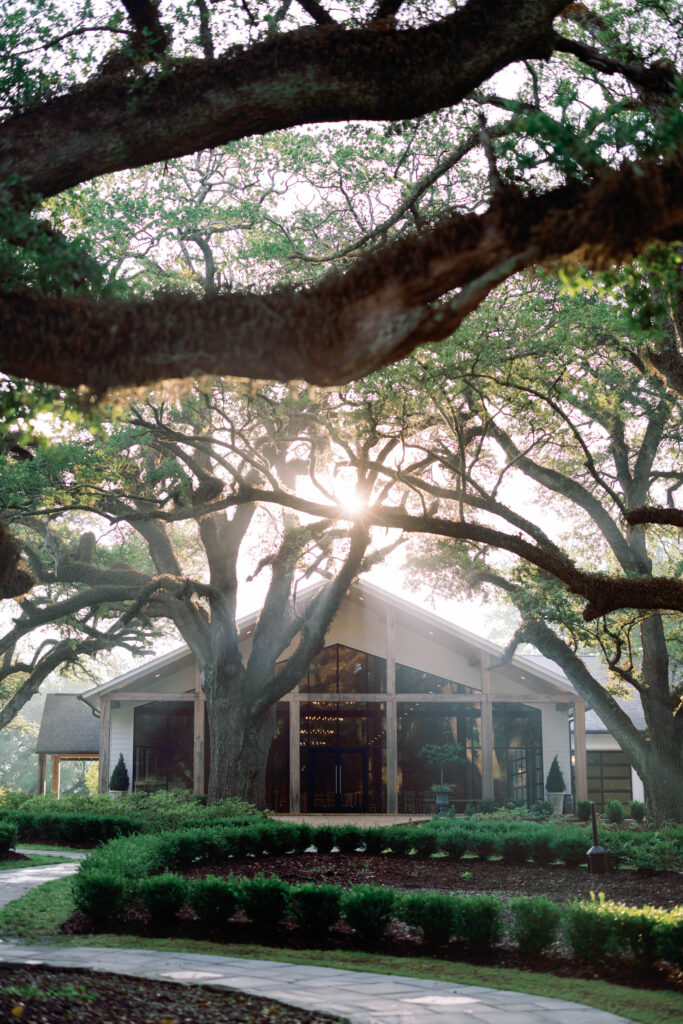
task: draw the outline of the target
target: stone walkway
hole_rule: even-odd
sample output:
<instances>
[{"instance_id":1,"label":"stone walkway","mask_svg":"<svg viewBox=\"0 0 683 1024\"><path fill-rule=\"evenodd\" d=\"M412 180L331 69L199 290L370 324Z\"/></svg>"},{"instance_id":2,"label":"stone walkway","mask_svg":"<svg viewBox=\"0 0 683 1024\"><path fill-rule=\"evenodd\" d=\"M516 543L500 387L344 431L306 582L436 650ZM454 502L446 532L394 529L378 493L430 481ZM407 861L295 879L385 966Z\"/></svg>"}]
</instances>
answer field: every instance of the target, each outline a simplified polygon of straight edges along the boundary
<instances>
[{"instance_id":1,"label":"stone walkway","mask_svg":"<svg viewBox=\"0 0 683 1024\"><path fill-rule=\"evenodd\" d=\"M25 945L0 939L0 962L70 967L235 990L276 1000L305 1009L337 1014L353 1024L491 1024L629 1024L624 1018L576 1003L513 992L392 975L376 974L278 962L184 953L47 945ZM0 883L0 906L43 882L76 872L77 863L0 872Z\"/></svg>"}]
</instances>

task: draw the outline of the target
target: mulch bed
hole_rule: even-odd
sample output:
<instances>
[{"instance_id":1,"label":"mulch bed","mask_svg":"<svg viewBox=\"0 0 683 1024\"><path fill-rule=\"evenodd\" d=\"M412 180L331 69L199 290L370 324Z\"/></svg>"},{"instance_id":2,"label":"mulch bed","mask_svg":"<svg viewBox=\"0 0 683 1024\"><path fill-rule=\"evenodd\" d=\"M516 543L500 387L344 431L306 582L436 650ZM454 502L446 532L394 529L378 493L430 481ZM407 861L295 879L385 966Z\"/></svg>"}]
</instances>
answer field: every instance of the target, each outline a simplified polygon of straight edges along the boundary
<instances>
[{"instance_id":1,"label":"mulch bed","mask_svg":"<svg viewBox=\"0 0 683 1024\"><path fill-rule=\"evenodd\" d=\"M293 884L312 881L349 887L363 882L391 886L399 890L431 889L468 895L483 892L495 893L504 899L520 895L544 894L559 903L589 897L591 891L603 891L608 898L634 905L676 906L680 902L681 874L666 872L649 877L623 870L602 876L590 876L585 868L569 869L559 866L507 865L499 861L487 862L433 858L306 853L301 855L233 858L226 864L203 865L185 873L192 879L207 875L252 877L259 873L278 876ZM561 942L544 954L533 957L521 954L513 945L498 947L487 955L475 956L457 942L431 953L404 924L393 921L376 952L396 956L424 956L550 973L559 976L601 979L638 988L683 988L682 973L661 967L647 971L625 961L609 961L598 966L575 960ZM307 948L294 925L288 922L264 935L239 913L217 934L209 935L186 909L165 936L243 944L253 943L292 948ZM123 934L154 935L143 907L133 904L112 929ZM330 932L324 948L351 950L358 948L355 933L341 921ZM77 911L61 929L68 934L89 934L91 923Z\"/></svg>"},{"instance_id":2,"label":"mulch bed","mask_svg":"<svg viewBox=\"0 0 683 1024\"><path fill-rule=\"evenodd\" d=\"M273 1001L239 993L217 991L198 986L190 986L96 973L84 970L0 965L0 1021L20 1021L24 1024L67 1024L72 1021L81 1024L174 1024L274 1024L333 1024L339 1017L292 1008Z\"/></svg>"},{"instance_id":3,"label":"mulch bed","mask_svg":"<svg viewBox=\"0 0 683 1024\"><path fill-rule=\"evenodd\" d=\"M544 894L558 903L590 897L591 891L603 891L608 899L635 905L647 905L673 908L681 902L683 876L676 872L663 872L650 876L642 876L632 870L621 870L600 876L590 875L586 868L571 869L561 866L509 865L501 861L453 860L447 857L419 858L414 856L321 854L308 853L301 855L231 858L226 870L226 864L199 867L185 872L188 878L197 878L210 874L227 876L230 872L250 878L257 874L276 875L293 884L315 881L340 885L346 888L362 883L380 884L403 890L428 889L468 894L484 892L495 893L506 899L514 896Z\"/></svg>"}]
</instances>

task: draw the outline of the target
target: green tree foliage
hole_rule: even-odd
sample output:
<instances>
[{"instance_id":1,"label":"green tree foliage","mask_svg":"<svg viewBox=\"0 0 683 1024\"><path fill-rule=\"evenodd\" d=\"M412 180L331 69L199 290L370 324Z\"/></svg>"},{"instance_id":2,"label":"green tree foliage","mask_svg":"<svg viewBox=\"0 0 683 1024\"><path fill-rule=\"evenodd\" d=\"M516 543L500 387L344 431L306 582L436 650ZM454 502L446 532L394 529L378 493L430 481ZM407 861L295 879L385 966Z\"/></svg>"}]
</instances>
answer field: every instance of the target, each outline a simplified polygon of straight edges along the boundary
<instances>
[{"instance_id":1,"label":"green tree foliage","mask_svg":"<svg viewBox=\"0 0 683 1024\"><path fill-rule=\"evenodd\" d=\"M95 434L65 429L59 443L38 444L30 461L6 456L0 489L3 512L18 536L38 584L20 604L0 643L6 701L0 720L8 723L48 676L62 666L116 647L140 654L161 629L172 630L186 642L197 661L207 702L212 758L209 791L212 800L234 795L263 805L267 754L275 729L275 703L297 683L322 644L327 630L353 578L383 554L372 550L367 526L258 508L261 489L289 498L303 477L310 494L339 495L338 512L347 494L372 492L378 473L358 468L365 456L385 461L397 444L374 437L367 410L353 409L353 418L364 425L359 449L351 432L341 439L336 395L310 397L306 389L229 387L217 382L176 400L160 399L134 405L127 420L111 421ZM250 649L245 655L236 623L238 590L245 576L259 584L262 609L250 633ZM300 596L297 589L306 580L319 582L318 592Z\"/></svg>"},{"instance_id":2,"label":"green tree foliage","mask_svg":"<svg viewBox=\"0 0 683 1024\"><path fill-rule=\"evenodd\" d=\"M463 326L460 338L354 385L344 396L346 418L367 403L383 439L399 441L394 460L379 472L385 490L376 489L363 521L442 539L426 542L415 564L421 578L448 595L463 587L502 592L516 606L521 622L505 656L511 658L519 644L528 642L557 663L614 734L647 785L658 818L680 818L680 643L678 618L658 609L683 610L683 590L678 529L667 522L647 530L633 519L634 513L657 504L675 521L674 497L680 485L681 401L652 368L647 355L664 334L670 321L657 312L649 326L634 322L628 282L608 294L566 295L551 280L520 277L491 299ZM667 279L650 269L632 277L639 287L648 286L652 311L679 300ZM626 696L639 694L649 730L641 734L608 690ZM581 658L585 651L598 651L608 669L606 681L597 660Z\"/></svg>"},{"instance_id":3,"label":"green tree foliage","mask_svg":"<svg viewBox=\"0 0 683 1024\"><path fill-rule=\"evenodd\" d=\"M18 378L101 393L108 388L205 373L302 378L324 384L347 381L399 357L422 342L447 338L499 282L533 263L582 258L601 266L681 235L680 7L674 0L568 5L562 0L469 0L454 5L356 0L337 10L316 3L151 1L117 6L60 0L4 0L0 8L5 107L0 125L3 293L0 305L1 369ZM118 262L129 257L122 223L154 208L168 227L164 178L169 160L213 150L231 145L242 176L242 201L213 226L222 231L254 223L249 248L264 262L256 275L223 274L214 293L193 301L194 262L202 243L192 236L193 183L186 182L187 213L175 227L176 240L186 246L185 270L163 271L165 292L142 304L131 287L123 287ZM272 198L259 208L265 185L279 191L289 176L305 179L310 172L315 188L298 190L295 232L271 230ZM320 208L314 190L325 175L336 200L331 214ZM294 268L312 261L327 271L312 285ZM139 167L158 169L146 196L135 183ZM367 185L367 205L349 202L351 180ZM329 155L318 133L320 124L337 125ZM106 175L115 176L95 191L97 212L86 201L88 190ZM240 143L264 136L244 163ZM378 150L393 151L378 183ZM155 255L142 278L158 284ZM347 220L341 244L336 236L339 215ZM456 165L464 170L456 184L447 179ZM435 125L435 146L421 150ZM292 287L278 286L283 266Z\"/></svg>"}]
</instances>

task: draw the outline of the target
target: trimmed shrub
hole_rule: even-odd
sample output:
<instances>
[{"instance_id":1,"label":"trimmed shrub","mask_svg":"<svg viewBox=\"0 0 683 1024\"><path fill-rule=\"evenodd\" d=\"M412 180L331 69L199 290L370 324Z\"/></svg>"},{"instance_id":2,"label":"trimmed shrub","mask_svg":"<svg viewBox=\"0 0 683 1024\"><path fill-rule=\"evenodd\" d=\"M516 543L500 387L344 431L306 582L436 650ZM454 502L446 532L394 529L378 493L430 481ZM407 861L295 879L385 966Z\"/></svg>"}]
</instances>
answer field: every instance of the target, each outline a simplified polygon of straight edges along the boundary
<instances>
[{"instance_id":1,"label":"trimmed shrub","mask_svg":"<svg viewBox=\"0 0 683 1024\"><path fill-rule=\"evenodd\" d=\"M675 843L656 833L652 835L644 837L648 841L644 842L634 841L636 836L629 836L630 842L625 843L624 858L641 874L646 875L653 874L659 870L676 870L680 863Z\"/></svg>"},{"instance_id":2,"label":"trimmed shrub","mask_svg":"<svg viewBox=\"0 0 683 1024\"><path fill-rule=\"evenodd\" d=\"M289 905L291 913L298 927L306 938L321 941L340 917L342 893L341 887L333 885L306 883L291 889Z\"/></svg>"},{"instance_id":3,"label":"trimmed shrub","mask_svg":"<svg viewBox=\"0 0 683 1024\"><path fill-rule=\"evenodd\" d=\"M485 861L494 853L500 852L500 839L498 834L492 830L488 829L478 829L472 833L469 846L479 858Z\"/></svg>"},{"instance_id":4,"label":"trimmed shrub","mask_svg":"<svg viewBox=\"0 0 683 1024\"><path fill-rule=\"evenodd\" d=\"M89 918L96 930L102 930L118 913L128 896L128 887L126 879L118 872L107 870L91 870L86 872L79 870L72 882L72 890L76 909Z\"/></svg>"},{"instance_id":5,"label":"trimmed shrub","mask_svg":"<svg viewBox=\"0 0 683 1024\"><path fill-rule=\"evenodd\" d=\"M617 937L613 918L606 905L602 892L597 900L594 896L590 901L581 901L575 900L564 909L564 932L568 943L573 953L578 958L598 964L617 947Z\"/></svg>"},{"instance_id":6,"label":"trimmed shrub","mask_svg":"<svg viewBox=\"0 0 683 1024\"><path fill-rule=\"evenodd\" d=\"M478 812L484 814L488 814L496 812L498 810L498 806L496 802L493 798L482 798L478 804Z\"/></svg>"},{"instance_id":7,"label":"trimmed shrub","mask_svg":"<svg viewBox=\"0 0 683 1024\"><path fill-rule=\"evenodd\" d=\"M566 786L563 774L558 761L558 755L555 755L551 764L546 781L546 792L553 793L562 793L566 791Z\"/></svg>"},{"instance_id":8,"label":"trimmed shrub","mask_svg":"<svg viewBox=\"0 0 683 1024\"><path fill-rule=\"evenodd\" d=\"M188 884L185 878L173 873L166 873L145 878L139 885L138 892L141 901L150 916L153 926L164 926L170 923L187 901L188 889Z\"/></svg>"},{"instance_id":9,"label":"trimmed shrub","mask_svg":"<svg viewBox=\"0 0 683 1024\"><path fill-rule=\"evenodd\" d=\"M463 830L455 829L449 829L439 840L439 844L441 849L454 859L460 859L468 849L469 843L469 837Z\"/></svg>"},{"instance_id":10,"label":"trimmed shrub","mask_svg":"<svg viewBox=\"0 0 683 1024\"><path fill-rule=\"evenodd\" d=\"M109 782L109 789L113 791L126 792L129 788L129 776L123 756L121 752L118 761L112 772Z\"/></svg>"},{"instance_id":11,"label":"trimmed shrub","mask_svg":"<svg viewBox=\"0 0 683 1024\"><path fill-rule=\"evenodd\" d=\"M586 822L591 819L591 801L585 800L577 801L576 810L576 814L580 821Z\"/></svg>"},{"instance_id":12,"label":"trimmed shrub","mask_svg":"<svg viewBox=\"0 0 683 1024\"><path fill-rule=\"evenodd\" d=\"M501 850L504 861L511 864L519 864L526 863L529 857L529 837L521 833L511 832L503 837Z\"/></svg>"},{"instance_id":13,"label":"trimmed shrub","mask_svg":"<svg viewBox=\"0 0 683 1024\"><path fill-rule=\"evenodd\" d=\"M605 811L605 816L608 821L618 824L624 821L625 814L623 804L617 800L610 800L607 804Z\"/></svg>"},{"instance_id":14,"label":"trimmed shrub","mask_svg":"<svg viewBox=\"0 0 683 1024\"><path fill-rule=\"evenodd\" d=\"M335 844L335 832L332 827L326 826L321 826L313 829L312 842L319 854L329 854Z\"/></svg>"},{"instance_id":15,"label":"trimmed shrub","mask_svg":"<svg viewBox=\"0 0 683 1024\"><path fill-rule=\"evenodd\" d=\"M237 905L236 883L233 878L229 879L219 878L210 875L193 883L189 892L189 902L199 921L208 928L212 930L221 930L233 914Z\"/></svg>"},{"instance_id":16,"label":"trimmed shrub","mask_svg":"<svg viewBox=\"0 0 683 1024\"><path fill-rule=\"evenodd\" d=\"M509 900L509 906L512 916L511 935L523 953L538 953L549 947L556 939L562 915L561 909L553 902L545 896L534 897L521 897Z\"/></svg>"},{"instance_id":17,"label":"trimmed shrub","mask_svg":"<svg viewBox=\"0 0 683 1024\"><path fill-rule=\"evenodd\" d=\"M250 879L241 880L238 890L238 901L248 918L260 927L275 927L283 920L287 911L290 888L286 882L275 876L266 876L259 874Z\"/></svg>"},{"instance_id":18,"label":"trimmed shrub","mask_svg":"<svg viewBox=\"0 0 683 1024\"><path fill-rule=\"evenodd\" d=\"M543 832L539 829L530 834L528 842L530 852L533 859L534 863L544 865L552 863L556 856L556 850L553 835L548 833L544 828Z\"/></svg>"},{"instance_id":19,"label":"trimmed shrub","mask_svg":"<svg viewBox=\"0 0 683 1024\"><path fill-rule=\"evenodd\" d=\"M358 851L363 845L363 829L357 826L351 825L346 825L335 828L335 844L341 853L346 854L352 854Z\"/></svg>"},{"instance_id":20,"label":"trimmed shrub","mask_svg":"<svg viewBox=\"0 0 683 1024\"><path fill-rule=\"evenodd\" d=\"M393 854L400 856L404 856L408 855L413 846L414 836L414 829L400 826L395 826L386 830L388 834L388 844Z\"/></svg>"},{"instance_id":21,"label":"trimmed shrub","mask_svg":"<svg viewBox=\"0 0 683 1024\"><path fill-rule=\"evenodd\" d=\"M680 906L669 911L659 911L660 915L655 928L655 939L658 957L663 960L667 961L679 969L683 969L683 907Z\"/></svg>"},{"instance_id":22,"label":"trimmed shrub","mask_svg":"<svg viewBox=\"0 0 683 1024\"><path fill-rule=\"evenodd\" d=\"M433 946L444 946L456 931L457 913L457 902L454 896L433 892L415 892L404 896L400 901L398 908L398 917L411 926L421 930L424 943Z\"/></svg>"},{"instance_id":23,"label":"trimmed shrub","mask_svg":"<svg viewBox=\"0 0 683 1024\"><path fill-rule=\"evenodd\" d=\"M260 824L254 824L241 829L237 830L234 837L235 841L235 854L238 856L256 856L261 854L263 849L263 841Z\"/></svg>"},{"instance_id":24,"label":"trimmed shrub","mask_svg":"<svg viewBox=\"0 0 683 1024\"><path fill-rule=\"evenodd\" d=\"M646 807L645 803L637 800L631 800L629 803L629 816L638 823L640 823L645 819Z\"/></svg>"},{"instance_id":25,"label":"trimmed shrub","mask_svg":"<svg viewBox=\"0 0 683 1024\"><path fill-rule=\"evenodd\" d=\"M532 814L546 818L552 816L553 812L553 806L551 802L546 800L536 802L532 805L531 810Z\"/></svg>"},{"instance_id":26,"label":"trimmed shrub","mask_svg":"<svg viewBox=\"0 0 683 1024\"><path fill-rule=\"evenodd\" d=\"M555 841L556 856L568 867L573 868L587 864L587 850L592 844L589 837L584 832L578 833L567 830L558 831Z\"/></svg>"},{"instance_id":27,"label":"trimmed shrub","mask_svg":"<svg viewBox=\"0 0 683 1024\"><path fill-rule=\"evenodd\" d=\"M617 938L620 948L629 951L639 966L650 967L655 963L658 957L656 934L657 925L659 921L659 911L646 905L641 908L629 907L619 903L611 903L610 909L614 919Z\"/></svg>"},{"instance_id":28,"label":"trimmed shrub","mask_svg":"<svg viewBox=\"0 0 683 1024\"><path fill-rule=\"evenodd\" d=\"M348 923L357 933L362 942L373 943L381 939L388 924L396 901L396 892L391 888L366 884L362 884L344 893L342 900L342 912Z\"/></svg>"},{"instance_id":29,"label":"trimmed shrub","mask_svg":"<svg viewBox=\"0 0 683 1024\"><path fill-rule=\"evenodd\" d=\"M500 941L503 931L500 902L494 896L484 894L466 897L454 897L456 904L456 935L472 952L484 952L490 949Z\"/></svg>"},{"instance_id":30,"label":"trimmed shrub","mask_svg":"<svg viewBox=\"0 0 683 1024\"><path fill-rule=\"evenodd\" d=\"M364 841L364 852L369 855L381 855L389 845L389 842L386 829L381 827L372 827L364 830L363 843Z\"/></svg>"},{"instance_id":31,"label":"trimmed shrub","mask_svg":"<svg viewBox=\"0 0 683 1024\"><path fill-rule=\"evenodd\" d=\"M426 858L437 852L439 845L436 834L432 831L423 827L417 827L413 833L413 846L416 856L422 858Z\"/></svg>"},{"instance_id":32,"label":"trimmed shrub","mask_svg":"<svg viewBox=\"0 0 683 1024\"><path fill-rule=\"evenodd\" d=\"M5 856L17 845L18 837L18 829L16 824L10 820L6 820L0 823L0 856Z\"/></svg>"}]
</instances>

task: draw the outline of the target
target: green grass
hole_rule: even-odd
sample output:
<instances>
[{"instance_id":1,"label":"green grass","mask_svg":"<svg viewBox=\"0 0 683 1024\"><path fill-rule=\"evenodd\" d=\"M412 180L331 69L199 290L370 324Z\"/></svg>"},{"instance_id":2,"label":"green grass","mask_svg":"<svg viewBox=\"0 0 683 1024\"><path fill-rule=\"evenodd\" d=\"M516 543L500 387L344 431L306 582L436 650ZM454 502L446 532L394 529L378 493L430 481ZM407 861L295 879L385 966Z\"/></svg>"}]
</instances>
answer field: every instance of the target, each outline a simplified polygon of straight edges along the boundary
<instances>
[{"instance_id":1,"label":"green grass","mask_svg":"<svg viewBox=\"0 0 683 1024\"><path fill-rule=\"evenodd\" d=\"M683 1016L683 997L675 993L628 988L601 981L556 977L549 974L536 974L519 970L475 965L428 958L402 958L351 951L291 950L252 945L223 944L206 941L171 939L150 939L110 934L59 936L59 928L72 914L71 879L65 878L44 884L0 910L0 933L15 936L25 941L49 939L59 944L127 949L146 949L262 959L439 980L450 983L475 985L511 990L581 1003L625 1017L640 1024L677 1024Z\"/></svg>"},{"instance_id":2,"label":"green grass","mask_svg":"<svg viewBox=\"0 0 683 1024\"><path fill-rule=\"evenodd\" d=\"M45 842L36 844L21 841L18 845L22 850L34 850L38 851L49 850L56 853L71 854L79 854L92 852L91 849L68 847L50 844Z\"/></svg>"},{"instance_id":3,"label":"green grass","mask_svg":"<svg viewBox=\"0 0 683 1024\"><path fill-rule=\"evenodd\" d=\"M74 906L71 891L71 879L67 877L54 880L40 885L23 896L0 909L0 934L7 934L26 940L49 937L57 939L60 926L73 914Z\"/></svg>"},{"instance_id":4,"label":"green grass","mask_svg":"<svg viewBox=\"0 0 683 1024\"><path fill-rule=\"evenodd\" d=\"M38 854L28 855L26 860L21 861L9 860L0 860L0 871L21 869L31 867L60 864L73 862L73 858L66 856L46 856Z\"/></svg>"}]
</instances>

